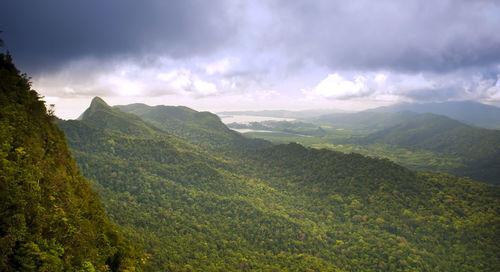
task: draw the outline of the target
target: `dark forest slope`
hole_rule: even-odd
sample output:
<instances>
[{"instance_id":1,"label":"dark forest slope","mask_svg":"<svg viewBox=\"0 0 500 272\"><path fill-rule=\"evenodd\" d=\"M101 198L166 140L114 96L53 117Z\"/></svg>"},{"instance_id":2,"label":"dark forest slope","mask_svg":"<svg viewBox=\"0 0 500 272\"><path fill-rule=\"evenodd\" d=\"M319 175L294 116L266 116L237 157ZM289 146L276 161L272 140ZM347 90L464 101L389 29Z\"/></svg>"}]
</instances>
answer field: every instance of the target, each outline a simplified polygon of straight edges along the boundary
<instances>
[{"instance_id":1,"label":"dark forest slope","mask_svg":"<svg viewBox=\"0 0 500 272\"><path fill-rule=\"evenodd\" d=\"M52 122L54 117L48 114L44 103L31 87L27 77L19 72L13 64L9 55L0 54L0 271L95 271L104 271L108 269L118 271L138 269L139 260L136 251L121 235L117 227L108 221L96 195L90 186L77 169L67 145L63 132Z\"/></svg>"}]
</instances>

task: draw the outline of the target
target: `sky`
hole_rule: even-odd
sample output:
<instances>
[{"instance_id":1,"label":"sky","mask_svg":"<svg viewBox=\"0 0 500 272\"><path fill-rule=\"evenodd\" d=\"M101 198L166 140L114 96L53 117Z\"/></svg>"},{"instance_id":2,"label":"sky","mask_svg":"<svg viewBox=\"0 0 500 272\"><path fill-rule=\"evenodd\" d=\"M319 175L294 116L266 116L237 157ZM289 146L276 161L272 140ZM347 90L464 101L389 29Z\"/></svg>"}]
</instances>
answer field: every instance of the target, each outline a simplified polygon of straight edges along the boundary
<instances>
[{"instance_id":1,"label":"sky","mask_svg":"<svg viewBox=\"0 0 500 272\"><path fill-rule=\"evenodd\" d=\"M401 102L436 102L470 100L500 106L500 1L478 0L378 0L337 1L333 0L260 0L250 1L228 0L141 0L93 0L79 1L57 0L0 0L0 36L4 41L3 50L9 50L18 68L31 77L33 88L39 92L48 104L55 104L56 115L65 119L75 119L85 110L94 96L99 96L112 105L138 103L153 105L184 105L195 109L208 111L282 109L294 110L319 109L361 110Z\"/></svg>"}]
</instances>

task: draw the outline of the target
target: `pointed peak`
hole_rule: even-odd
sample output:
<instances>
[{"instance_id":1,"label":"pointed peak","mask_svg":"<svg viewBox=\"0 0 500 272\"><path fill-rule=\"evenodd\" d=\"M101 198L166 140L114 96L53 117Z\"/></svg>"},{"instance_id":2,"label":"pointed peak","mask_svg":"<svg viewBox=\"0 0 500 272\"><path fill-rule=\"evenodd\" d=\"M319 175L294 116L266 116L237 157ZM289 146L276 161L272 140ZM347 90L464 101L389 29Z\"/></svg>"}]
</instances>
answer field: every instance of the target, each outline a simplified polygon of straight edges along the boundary
<instances>
[{"instance_id":1,"label":"pointed peak","mask_svg":"<svg viewBox=\"0 0 500 272\"><path fill-rule=\"evenodd\" d=\"M93 98L90 105L90 108L98 106L110 107L103 99L97 96Z\"/></svg>"},{"instance_id":2,"label":"pointed peak","mask_svg":"<svg viewBox=\"0 0 500 272\"><path fill-rule=\"evenodd\" d=\"M89 107L77 120L82 120L86 119L91 115L97 111L99 110L103 110L112 109L104 100L97 96L93 98Z\"/></svg>"}]
</instances>

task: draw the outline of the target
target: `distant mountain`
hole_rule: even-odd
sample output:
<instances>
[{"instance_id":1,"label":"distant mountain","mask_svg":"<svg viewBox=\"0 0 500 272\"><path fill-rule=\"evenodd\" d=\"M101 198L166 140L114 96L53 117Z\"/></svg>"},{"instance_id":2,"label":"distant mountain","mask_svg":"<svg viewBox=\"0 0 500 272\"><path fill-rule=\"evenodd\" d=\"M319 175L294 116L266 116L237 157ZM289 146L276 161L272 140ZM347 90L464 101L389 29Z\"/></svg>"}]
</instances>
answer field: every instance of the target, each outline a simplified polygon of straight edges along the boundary
<instances>
[{"instance_id":1,"label":"distant mountain","mask_svg":"<svg viewBox=\"0 0 500 272\"><path fill-rule=\"evenodd\" d=\"M500 108L493 106L471 101L459 101L455 102L427 103L418 104L420 103L401 103L389 106L376 108L368 111L375 112L391 112L410 111L418 113L432 113L446 116L450 118L458 120L471 125L493 129L500 129Z\"/></svg>"},{"instance_id":2,"label":"distant mountain","mask_svg":"<svg viewBox=\"0 0 500 272\"><path fill-rule=\"evenodd\" d=\"M0 54L0 271L141 271L141 255L128 241L123 238L118 228L108 220L96 194L78 170L69 150L63 133L53 122L55 118L45 105L36 91L32 90L28 77L20 73L15 67L9 55Z\"/></svg>"},{"instance_id":3,"label":"distant mountain","mask_svg":"<svg viewBox=\"0 0 500 272\"><path fill-rule=\"evenodd\" d=\"M193 143L216 148L225 147L245 146L251 148L265 147L271 145L268 142L256 139L249 139L234 131L229 129L226 125L223 124L218 116L209 112L199 112L184 106L156 106L152 107L144 104L133 104L129 105L119 105L114 107L122 111L134 114L164 131L184 139Z\"/></svg>"},{"instance_id":4,"label":"distant mountain","mask_svg":"<svg viewBox=\"0 0 500 272\"><path fill-rule=\"evenodd\" d=\"M363 143L381 143L401 146L410 149L423 149L463 158L466 164L464 168L457 169L455 173L462 176L468 176L475 179L496 184L500 184L500 131L474 127L449 118L444 116L427 113L413 118L393 127L373 133L363 139Z\"/></svg>"},{"instance_id":5,"label":"distant mountain","mask_svg":"<svg viewBox=\"0 0 500 272\"><path fill-rule=\"evenodd\" d=\"M364 112L351 113L322 115L318 117L309 119L313 123L329 125L337 128L359 130L377 130L391 127L415 117L417 114L409 111L393 112L372 112L362 111Z\"/></svg>"},{"instance_id":6,"label":"distant mountain","mask_svg":"<svg viewBox=\"0 0 500 272\"><path fill-rule=\"evenodd\" d=\"M412 116L407 112L419 113L432 113L446 116L450 118L458 120L467 124L490 129L500 129L500 108L472 101L455 101L457 102L423 103L401 103L397 104L354 113L337 110L313 110L297 111L275 110L251 111L232 111L220 112L217 114L221 116L242 115L284 118L290 118L334 125L351 129L376 129L387 128Z\"/></svg>"},{"instance_id":7,"label":"distant mountain","mask_svg":"<svg viewBox=\"0 0 500 272\"><path fill-rule=\"evenodd\" d=\"M300 111L278 110L273 110L251 111L230 111L218 112L217 115L222 116L243 115L268 117L283 118L306 119L316 117L323 115L337 113L346 113L345 111L332 109L320 109L316 110L304 110Z\"/></svg>"},{"instance_id":8,"label":"distant mountain","mask_svg":"<svg viewBox=\"0 0 500 272\"><path fill-rule=\"evenodd\" d=\"M111 218L120 225L129 239L141 243L150 257L147 269L159 271L313 271L434 270L455 271L480 269L493 270L500 265L497 255L500 246L493 237L499 237L500 187L436 173L417 173L388 161L351 154L306 148L297 144L250 148L252 144L228 145L221 149L204 147L207 143L200 134L205 130L214 136L214 119L209 115L184 109L151 107L136 104L127 106L130 111L144 116L152 109L151 117L129 123L130 113L121 112L119 108L91 111L80 121L64 121L60 123L83 173L97 190ZM177 127L184 124L180 138L167 132L170 123Z\"/></svg>"}]
</instances>

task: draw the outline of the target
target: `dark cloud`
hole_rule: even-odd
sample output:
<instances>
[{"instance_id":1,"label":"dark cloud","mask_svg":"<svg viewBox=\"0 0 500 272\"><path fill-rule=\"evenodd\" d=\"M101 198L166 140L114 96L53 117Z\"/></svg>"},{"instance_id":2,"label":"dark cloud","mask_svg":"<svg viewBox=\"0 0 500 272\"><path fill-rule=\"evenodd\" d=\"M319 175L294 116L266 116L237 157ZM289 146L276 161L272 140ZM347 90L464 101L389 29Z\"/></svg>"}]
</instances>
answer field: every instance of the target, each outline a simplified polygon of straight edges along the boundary
<instances>
[{"instance_id":1,"label":"dark cloud","mask_svg":"<svg viewBox=\"0 0 500 272\"><path fill-rule=\"evenodd\" d=\"M328 66L333 69L349 69L362 70L385 69L405 71L431 71L444 72L465 67L492 65L500 63L500 6L498 1L425 1L416 0L400 1L373 1L369 0L353 1L284 1L276 2L271 8L276 11L277 21L287 22L281 30L280 42L292 45L288 47L291 53L314 58L318 62Z\"/></svg>"},{"instance_id":2,"label":"dark cloud","mask_svg":"<svg viewBox=\"0 0 500 272\"><path fill-rule=\"evenodd\" d=\"M163 55L172 58L187 58L219 52L244 55L269 54L271 63L262 66L272 67L274 62L283 62L283 57L288 58L290 66L308 59L332 69L373 70L382 69L407 72L422 71L445 72L466 67L496 66L500 61L500 6L497 1L445 0L441 1L413 0L404 1L386 0L377 1L369 0L347 1L323 0L313 1L299 0L255 1L245 2L225 0L209 1L202 0L174 1L95 0L79 1L50 0L40 1L16 0L3 2L0 12L0 29L4 30L6 47L11 50L20 64L30 69L37 66L55 64L85 56L101 58L132 56L139 58Z\"/></svg>"},{"instance_id":3,"label":"dark cloud","mask_svg":"<svg viewBox=\"0 0 500 272\"><path fill-rule=\"evenodd\" d=\"M116 56L133 55L138 56L163 54L173 58L190 57L214 51L232 38L237 30L230 3L223 1L186 0L163 1L158 0L146 1L122 0L94 0L76 1L54 0L34 1L20 0L18 1L3 1L0 10L0 29L4 31L5 47L11 51L19 64L27 69L48 68L67 61L84 57L107 58Z\"/></svg>"}]
</instances>

